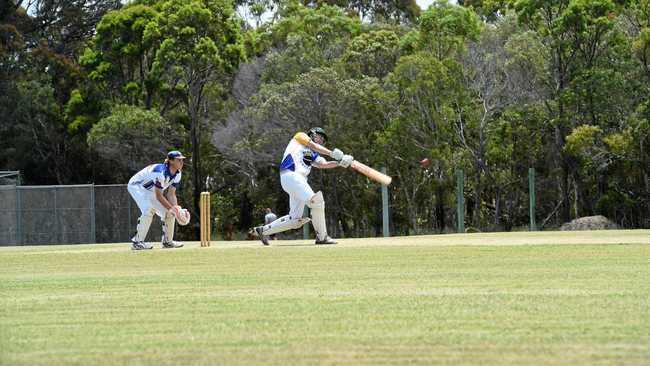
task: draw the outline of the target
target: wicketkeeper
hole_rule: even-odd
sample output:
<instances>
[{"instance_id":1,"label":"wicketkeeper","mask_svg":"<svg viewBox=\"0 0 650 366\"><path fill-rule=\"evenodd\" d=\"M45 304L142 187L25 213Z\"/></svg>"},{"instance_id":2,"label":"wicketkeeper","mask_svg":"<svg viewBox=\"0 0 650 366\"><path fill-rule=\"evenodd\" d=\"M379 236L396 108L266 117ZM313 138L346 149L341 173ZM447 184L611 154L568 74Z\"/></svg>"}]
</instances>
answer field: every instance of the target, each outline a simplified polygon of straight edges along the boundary
<instances>
[{"instance_id":1,"label":"wicketkeeper","mask_svg":"<svg viewBox=\"0 0 650 366\"><path fill-rule=\"evenodd\" d=\"M173 241L176 218L182 213L176 195L176 190L181 180L181 172L185 158L180 151L169 151L164 163L150 165L138 172L129 180L128 191L137 204L142 213L138 221L136 234L131 240L133 250L153 249L153 245L144 242L155 212L161 218L163 225L162 248L178 248L183 246L183 243Z\"/></svg>"},{"instance_id":2,"label":"wicketkeeper","mask_svg":"<svg viewBox=\"0 0 650 366\"><path fill-rule=\"evenodd\" d=\"M264 245L269 245L268 236L277 233L292 229L297 229L310 221L310 218L302 218L305 204L309 207L311 212L311 221L316 233L316 244L336 244L336 241L329 237L327 233L324 209L325 205L322 191L315 193L306 180L313 166L319 169L330 169L340 167L348 168L354 159L351 155L347 155L338 149L333 149L331 156L337 161L328 161L318 154L325 154L319 147L313 144L324 145L327 139L325 131L319 127L314 127L306 134L302 132L297 133L286 147L280 167L280 176L282 189L290 196L290 210L289 215L283 216L269 224L255 227L255 231Z\"/></svg>"}]
</instances>

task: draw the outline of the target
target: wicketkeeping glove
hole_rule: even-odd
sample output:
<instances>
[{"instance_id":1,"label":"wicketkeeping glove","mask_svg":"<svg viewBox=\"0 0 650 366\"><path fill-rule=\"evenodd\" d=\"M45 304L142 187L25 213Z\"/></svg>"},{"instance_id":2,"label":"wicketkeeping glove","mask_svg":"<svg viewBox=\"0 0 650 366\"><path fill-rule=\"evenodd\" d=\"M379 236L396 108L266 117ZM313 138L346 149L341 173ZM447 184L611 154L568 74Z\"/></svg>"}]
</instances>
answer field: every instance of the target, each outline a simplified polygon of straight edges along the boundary
<instances>
[{"instance_id":1,"label":"wicketkeeping glove","mask_svg":"<svg viewBox=\"0 0 650 366\"><path fill-rule=\"evenodd\" d=\"M181 206L177 205L173 206L167 211L169 212L176 218L178 219L181 213L180 212L182 208Z\"/></svg>"}]
</instances>

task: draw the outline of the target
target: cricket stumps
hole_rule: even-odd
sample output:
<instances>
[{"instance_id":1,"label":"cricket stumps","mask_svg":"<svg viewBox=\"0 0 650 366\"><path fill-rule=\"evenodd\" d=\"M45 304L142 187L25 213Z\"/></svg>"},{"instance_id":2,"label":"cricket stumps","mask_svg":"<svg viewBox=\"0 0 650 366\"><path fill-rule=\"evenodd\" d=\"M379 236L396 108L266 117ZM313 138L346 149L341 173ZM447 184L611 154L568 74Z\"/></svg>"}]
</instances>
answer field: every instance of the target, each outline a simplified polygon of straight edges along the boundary
<instances>
[{"instance_id":1,"label":"cricket stumps","mask_svg":"<svg viewBox=\"0 0 650 366\"><path fill-rule=\"evenodd\" d=\"M210 205L210 192L202 192L200 196L200 235L201 247L209 247L211 239L211 228Z\"/></svg>"}]
</instances>

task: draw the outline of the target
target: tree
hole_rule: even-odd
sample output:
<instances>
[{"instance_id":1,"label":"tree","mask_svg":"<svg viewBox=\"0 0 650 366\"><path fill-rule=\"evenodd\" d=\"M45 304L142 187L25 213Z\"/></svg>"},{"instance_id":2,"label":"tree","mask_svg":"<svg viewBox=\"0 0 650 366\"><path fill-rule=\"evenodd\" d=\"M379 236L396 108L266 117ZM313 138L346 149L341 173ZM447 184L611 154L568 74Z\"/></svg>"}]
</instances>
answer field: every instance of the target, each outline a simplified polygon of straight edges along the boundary
<instances>
[{"instance_id":1,"label":"tree","mask_svg":"<svg viewBox=\"0 0 650 366\"><path fill-rule=\"evenodd\" d=\"M201 141L207 111L205 109L210 89L219 90L228 90L219 87L218 83L227 84L244 56L240 33L240 25L234 16L232 4L226 0L185 1L179 0L163 1L159 6L161 16L159 17L160 47L156 54L152 72L163 81L162 88L176 94L180 103L190 122L190 144L192 151L192 177L194 206L198 212L200 194L204 186L201 162L201 144L207 142L207 136Z\"/></svg>"},{"instance_id":2,"label":"tree","mask_svg":"<svg viewBox=\"0 0 650 366\"><path fill-rule=\"evenodd\" d=\"M413 55L402 57L387 81L387 87L393 99L391 105L399 110L390 120L382 133L382 141L392 153L399 157L389 168L399 179L399 187L396 194L402 195L408 215L410 230L419 231L418 219L422 206L418 203L423 192L428 192L433 182L437 182L436 198L439 206L445 204L448 184L453 174L453 148L452 127L455 120L459 117L454 106L459 103L463 104L464 97L460 81L461 74L457 64L448 60L440 61L424 51ZM425 155L435 162L428 172L415 171L412 164L422 159Z\"/></svg>"},{"instance_id":3,"label":"tree","mask_svg":"<svg viewBox=\"0 0 650 366\"><path fill-rule=\"evenodd\" d=\"M1 139L13 142L10 150L23 150L22 144L34 147L22 153L20 161L10 162L20 167L28 183L54 183L85 182L89 180L92 162L87 151L84 138L80 138L69 127L64 115L65 105L81 79L81 74L76 59L81 47L93 33L96 21L108 10L120 6L120 2L112 0L100 1L70 1L35 0L31 1L3 1L0 10L0 97L0 114L7 117L2 122L8 126L0 128ZM43 161L52 161L47 166L43 166Z\"/></svg>"},{"instance_id":4,"label":"tree","mask_svg":"<svg viewBox=\"0 0 650 366\"><path fill-rule=\"evenodd\" d=\"M439 0L434 3L422 14L419 24L419 36L418 45L419 49L429 52L435 57L440 60L453 57L460 54L464 49L466 42L472 40L476 39L480 32L480 23L478 18L472 10L456 5L451 4L446 0Z\"/></svg>"},{"instance_id":5,"label":"tree","mask_svg":"<svg viewBox=\"0 0 650 366\"><path fill-rule=\"evenodd\" d=\"M345 53L342 58L345 71L350 75L369 76L382 79L392 71L400 55L399 42L399 37L395 32L388 30L379 30L361 34L352 40Z\"/></svg>"},{"instance_id":6,"label":"tree","mask_svg":"<svg viewBox=\"0 0 650 366\"><path fill-rule=\"evenodd\" d=\"M307 72L312 68L327 67L338 61L345 51L351 39L360 34L361 30L360 20L349 17L339 7L323 6L313 10L302 6L295 5L287 8L284 13L285 17L272 27L272 48L266 57L267 62L265 66L262 78L263 82L272 82L279 83L290 81L298 75Z\"/></svg>"},{"instance_id":7,"label":"tree","mask_svg":"<svg viewBox=\"0 0 650 366\"><path fill-rule=\"evenodd\" d=\"M493 162L489 161L488 147L492 138L491 133L502 130L493 125L505 122L497 117L511 106L535 100L535 74L529 69L520 67L517 56L509 53L509 37L517 37L516 26L508 19L504 19L493 27L486 27L477 41L469 44L467 52L461 56L463 68L463 82L472 100L469 106L460 104L459 117L454 124L460 147L467 152L474 166L474 179L473 190L474 194L473 225L478 228L482 225L483 203L487 201L483 195L487 182L494 182L499 174L493 171ZM499 145L491 145L491 155L497 154L495 150ZM496 214L494 223L499 224L499 218ZM507 149L509 145L501 145ZM499 195L499 189L494 192Z\"/></svg>"},{"instance_id":8,"label":"tree","mask_svg":"<svg viewBox=\"0 0 650 366\"><path fill-rule=\"evenodd\" d=\"M152 108L156 97L160 100L160 80L152 71L157 49L160 45L160 32L157 19L161 14L150 6L136 4L106 14L98 24L92 46L86 49L80 63L88 70L88 78L96 84L102 91L102 97L107 97L114 103L128 103L134 105L142 105L147 109ZM171 102L167 100L159 101L163 105L162 109Z\"/></svg>"},{"instance_id":9,"label":"tree","mask_svg":"<svg viewBox=\"0 0 650 366\"><path fill-rule=\"evenodd\" d=\"M115 168L116 180L127 181L132 174L154 161L160 160L161 156L165 156L167 152L184 140L183 130L175 128L157 112L152 110L145 110L138 107L126 105L115 105L112 110L110 115L102 119L92 127L87 137L88 145L104 159L108 160Z\"/></svg>"},{"instance_id":10,"label":"tree","mask_svg":"<svg viewBox=\"0 0 650 366\"><path fill-rule=\"evenodd\" d=\"M187 128L189 132L188 144L191 150L191 180L194 206L197 213L200 193L205 187L201 155L209 139L204 130L209 116L218 113L221 104L217 100L225 98L232 75L245 56L240 32L241 24L236 18L231 3L226 0L166 0L162 1L140 1L105 16L97 28L97 34L91 47L87 49L82 60L92 84L77 94L78 98L70 100L70 116L75 116L74 110L81 110L82 120L91 125L113 104L125 103L150 109L157 109L165 119L175 124L174 128L181 131ZM92 111L95 115L89 118L84 116L87 111L80 107L78 100L103 99L107 97L112 101Z\"/></svg>"},{"instance_id":11,"label":"tree","mask_svg":"<svg viewBox=\"0 0 650 366\"><path fill-rule=\"evenodd\" d=\"M606 46L606 40L614 20L613 13L615 8L610 0L573 0L569 1L519 0L514 3L521 22L538 33L549 57L547 61L546 84L549 100L546 104L554 131L554 145L560 171L559 178L561 210L561 218L565 222L570 220L570 183L576 162L564 152L565 140L573 126L583 123L577 117L583 117L570 111L577 100L571 83L577 82L579 77L594 67L599 60L605 57L603 50ZM592 107L587 109L588 113L597 104L589 101L594 95L589 90L584 96ZM596 117L592 112L592 119Z\"/></svg>"}]
</instances>

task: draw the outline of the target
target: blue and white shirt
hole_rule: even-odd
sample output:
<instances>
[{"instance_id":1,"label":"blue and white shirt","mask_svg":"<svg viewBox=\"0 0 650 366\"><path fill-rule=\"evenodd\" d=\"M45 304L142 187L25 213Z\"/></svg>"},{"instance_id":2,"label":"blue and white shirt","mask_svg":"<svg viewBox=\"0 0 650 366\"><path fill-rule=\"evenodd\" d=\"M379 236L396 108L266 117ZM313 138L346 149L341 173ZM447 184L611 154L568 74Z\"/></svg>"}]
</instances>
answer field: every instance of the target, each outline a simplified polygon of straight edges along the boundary
<instances>
[{"instance_id":1,"label":"blue and white shirt","mask_svg":"<svg viewBox=\"0 0 650 366\"><path fill-rule=\"evenodd\" d=\"M134 175L129 181L129 185L137 185L150 191L153 192L155 187L164 190L171 186L178 188L181 180L181 174L180 170L173 174L172 175L167 164L163 163L161 164L153 164L146 167Z\"/></svg>"},{"instance_id":2,"label":"blue and white shirt","mask_svg":"<svg viewBox=\"0 0 650 366\"><path fill-rule=\"evenodd\" d=\"M292 171L297 173L306 177L309 175L313 163L322 164L327 161L317 153L313 151L308 147L301 144L294 138L289 143L284 152L282 161L280 165L280 172Z\"/></svg>"}]
</instances>

